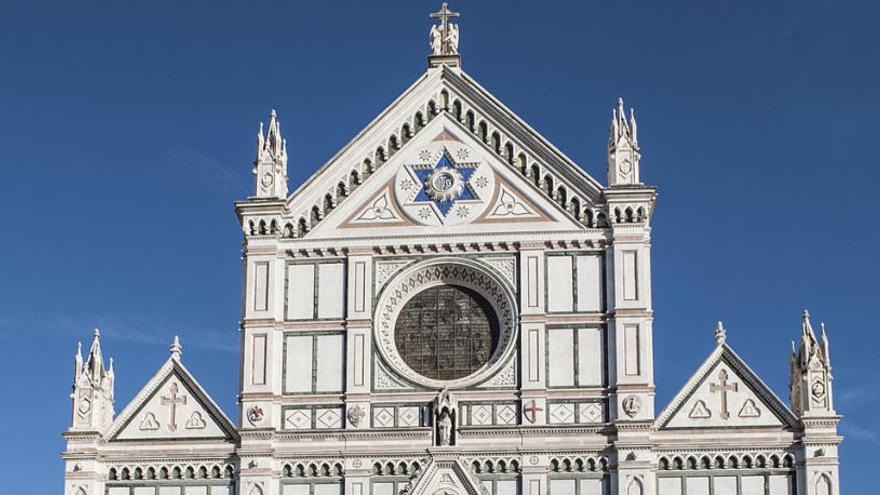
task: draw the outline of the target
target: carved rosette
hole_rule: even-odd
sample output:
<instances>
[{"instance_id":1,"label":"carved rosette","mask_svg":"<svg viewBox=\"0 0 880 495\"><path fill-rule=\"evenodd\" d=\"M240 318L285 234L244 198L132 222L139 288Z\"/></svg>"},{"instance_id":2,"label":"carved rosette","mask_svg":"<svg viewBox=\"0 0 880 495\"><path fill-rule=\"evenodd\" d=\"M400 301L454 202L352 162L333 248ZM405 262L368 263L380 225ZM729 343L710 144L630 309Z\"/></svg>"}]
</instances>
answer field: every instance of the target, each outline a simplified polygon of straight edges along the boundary
<instances>
[{"instance_id":1,"label":"carved rosette","mask_svg":"<svg viewBox=\"0 0 880 495\"><path fill-rule=\"evenodd\" d=\"M374 334L381 355L400 375L413 382L430 388L458 388L478 383L499 372L513 351L517 333L515 296L504 280L491 269L474 260L453 258L440 258L419 263L401 272L390 281L378 300L374 328ZM484 297L495 311L499 326L498 343L487 363L471 375L453 380L436 380L421 375L408 366L398 352L395 341L394 331L397 318L401 310L412 297L428 288L446 284L469 288Z\"/></svg>"}]
</instances>

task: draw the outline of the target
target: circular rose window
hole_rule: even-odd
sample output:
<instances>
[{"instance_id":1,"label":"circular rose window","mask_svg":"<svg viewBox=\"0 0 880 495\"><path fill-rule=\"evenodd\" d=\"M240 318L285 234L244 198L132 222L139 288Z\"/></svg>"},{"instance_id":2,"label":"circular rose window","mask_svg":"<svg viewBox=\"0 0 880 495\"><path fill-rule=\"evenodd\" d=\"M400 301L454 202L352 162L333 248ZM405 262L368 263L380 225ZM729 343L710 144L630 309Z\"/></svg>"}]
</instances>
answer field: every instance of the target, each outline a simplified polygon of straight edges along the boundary
<instances>
[{"instance_id":1,"label":"circular rose window","mask_svg":"<svg viewBox=\"0 0 880 495\"><path fill-rule=\"evenodd\" d=\"M396 348L403 361L414 371L421 375L434 380L454 380L471 375L488 363L498 343L498 323L494 311L488 301L471 289L453 285L438 285L419 292L406 303L397 318L394 335Z\"/></svg>"}]
</instances>

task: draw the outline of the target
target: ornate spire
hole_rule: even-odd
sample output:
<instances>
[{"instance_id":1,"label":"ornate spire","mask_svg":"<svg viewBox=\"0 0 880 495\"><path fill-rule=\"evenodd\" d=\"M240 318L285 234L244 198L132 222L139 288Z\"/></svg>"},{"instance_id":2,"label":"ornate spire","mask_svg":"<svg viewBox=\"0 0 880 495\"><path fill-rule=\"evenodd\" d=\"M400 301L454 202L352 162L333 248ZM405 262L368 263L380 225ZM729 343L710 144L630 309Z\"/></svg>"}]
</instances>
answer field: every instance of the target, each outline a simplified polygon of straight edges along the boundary
<instances>
[{"instance_id":1,"label":"ornate spire","mask_svg":"<svg viewBox=\"0 0 880 495\"><path fill-rule=\"evenodd\" d=\"M286 140L281 136L280 123L274 108L270 113L269 125L265 130L262 121L258 133L255 165L253 172L256 177L255 196L261 198L273 198L282 199L287 197L288 188L287 179L287 151Z\"/></svg>"},{"instance_id":2,"label":"ornate spire","mask_svg":"<svg viewBox=\"0 0 880 495\"><path fill-rule=\"evenodd\" d=\"M170 347L170 351L172 359L180 360L182 352L182 348L179 341L179 336L175 335L171 346Z\"/></svg>"},{"instance_id":3,"label":"ornate spire","mask_svg":"<svg viewBox=\"0 0 880 495\"><path fill-rule=\"evenodd\" d=\"M633 108L630 109L629 119L627 119L623 98L618 98L617 108L612 110L612 116L609 133L608 152L608 182L609 186L640 184L640 172L639 167L640 155L637 137L637 126Z\"/></svg>"},{"instance_id":4,"label":"ornate spire","mask_svg":"<svg viewBox=\"0 0 880 495\"><path fill-rule=\"evenodd\" d=\"M817 338L811 323L809 312L805 309L802 315L802 323L801 342L796 354L792 342L792 373L790 386L793 410L800 416L808 416L825 415L834 412L831 390L831 368L828 341L824 325L820 323L821 339Z\"/></svg>"},{"instance_id":5,"label":"ornate spire","mask_svg":"<svg viewBox=\"0 0 880 495\"><path fill-rule=\"evenodd\" d=\"M429 56L429 67L438 67L442 65L446 65L450 67L460 67L460 56L458 51L459 37L459 29L458 25L449 22L450 19L460 17L459 13L450 11L446 2L443 2L439 11L430 14L431 19L440 19L440 25L432 25L429 36L429 41L431 52Z\"/></svg>"},{"instance_id":6,"label":"ornate spire","mask_svg":"<svg viewBox=\"0 0 880 495\"><path fill-rule=\"evenodd\" d=\"M114 387L115 380L112 357L109 361L110 365L109 369L105 369L102 354L99 329L94 329L93 340L84 363L82 353L82 344L78 342L75 358L75 368L72 398L73 402L73 415L71 429L76 430L102 430L112 422L113 415Z\"/></svg>"},{"instance_id":7,"label":"ornate spire","mask_svg":"<svg viewBox=\"0 0 880 495\"><path fill-rule=\"evenodd\" d=\"M715 331L715 338L717 345L721 345L725 343L726 339L726 331L721 321L718 321Z\"/></svg>"}]
</instances>

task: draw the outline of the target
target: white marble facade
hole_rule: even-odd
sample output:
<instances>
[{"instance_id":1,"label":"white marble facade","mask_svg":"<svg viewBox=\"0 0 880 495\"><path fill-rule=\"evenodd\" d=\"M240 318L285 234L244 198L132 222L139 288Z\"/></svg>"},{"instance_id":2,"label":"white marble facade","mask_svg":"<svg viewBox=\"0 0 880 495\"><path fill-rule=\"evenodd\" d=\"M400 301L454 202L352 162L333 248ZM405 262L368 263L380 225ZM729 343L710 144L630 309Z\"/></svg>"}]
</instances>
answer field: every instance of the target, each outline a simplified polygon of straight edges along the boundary
<instances>
[{"instance_id":1,"label":"white marble facade","mask_svg":"<svg viewBox=\"0 0 880 495\"><path fill-rule=\"evenodd\" d=\"M619 101L613 114L608 143L608 187L597 182L461 70L454 16L444 4L433 38L428 71L293 194L288 194L286 146L276 113L258 138L254 195L235 204L245 238L245 278L241 337L241 380L239 420L233 425L183 365L180 345L175 341L168 360L132 402L114 416L112 367L105 369L97 333L86 358L77 357L71 426L67 434L65 495L395 495L415 493L454 495L822 495L838 493L837 416L833 407L828 341L823 327L818 337L805 313L798 348L791 355L791 402L780 401L728 345L723 327L716 329L716 348L667 407L655 415L651 283L651 224L656 192L641 182L636 119Z\"/></svg>"}]
</instances>

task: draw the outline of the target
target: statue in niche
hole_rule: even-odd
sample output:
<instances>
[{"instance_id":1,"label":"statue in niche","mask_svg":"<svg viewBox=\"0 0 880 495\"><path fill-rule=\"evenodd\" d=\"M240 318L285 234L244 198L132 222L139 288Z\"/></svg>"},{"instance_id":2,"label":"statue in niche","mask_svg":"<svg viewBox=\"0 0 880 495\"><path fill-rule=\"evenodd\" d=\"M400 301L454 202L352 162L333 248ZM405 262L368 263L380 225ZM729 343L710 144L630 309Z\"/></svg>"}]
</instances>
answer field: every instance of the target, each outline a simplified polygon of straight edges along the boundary
<instances>
[{"instance_id":1,"label":"statue in niche","mask_svg":"<svg viewBox=\"0 0 880 495\"><path fill-rule=\"evenodd\" d=\"M435 399L434 404L434 417L436 445L441 446L450 446L455 444L455 428L457 403L448 389L444 388Z\"/></svg>"}]
</instances>

